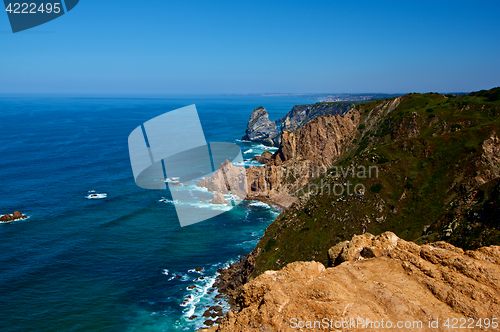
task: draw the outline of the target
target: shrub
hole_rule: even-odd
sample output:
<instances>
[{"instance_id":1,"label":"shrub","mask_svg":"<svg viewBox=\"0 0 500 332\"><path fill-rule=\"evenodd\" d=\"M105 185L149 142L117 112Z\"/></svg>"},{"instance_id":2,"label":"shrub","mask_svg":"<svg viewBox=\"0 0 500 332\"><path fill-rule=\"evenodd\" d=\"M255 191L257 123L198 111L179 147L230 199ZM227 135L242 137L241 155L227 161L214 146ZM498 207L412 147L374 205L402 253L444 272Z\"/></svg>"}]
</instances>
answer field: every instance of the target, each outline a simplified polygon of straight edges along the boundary
<instances>
[{"instance_id":1,"label":"shrub","mask_svg":"<svg viewBox=\"0 0 500 332\"><path fill-rule=\"evenodd\" d=\"M383 188L383 185L381 183L377 183L373 185L372 185L369 190L373 193L380 193Z\"/></svg>"},{"instance_id":2,"label":"shrub","mask_svg":"<svg viewBox=\"0 0 500 332\"><path fill-rule=\"evenodd\" d=\"M276 240L274 239L270 239L267 243L264 249L265 252L269 252L276 244Z\"/></svg>"},{"instance_id":3,"label":"shrub","mask_svg":"<svg viewBox=\"0 0 500 332\"><path fill-rule=\"evenodd\" d=\"M358 126L358 130L363 130L367 127L366 126L365 124L361 124Z\"/></svg>"}]
</instances>

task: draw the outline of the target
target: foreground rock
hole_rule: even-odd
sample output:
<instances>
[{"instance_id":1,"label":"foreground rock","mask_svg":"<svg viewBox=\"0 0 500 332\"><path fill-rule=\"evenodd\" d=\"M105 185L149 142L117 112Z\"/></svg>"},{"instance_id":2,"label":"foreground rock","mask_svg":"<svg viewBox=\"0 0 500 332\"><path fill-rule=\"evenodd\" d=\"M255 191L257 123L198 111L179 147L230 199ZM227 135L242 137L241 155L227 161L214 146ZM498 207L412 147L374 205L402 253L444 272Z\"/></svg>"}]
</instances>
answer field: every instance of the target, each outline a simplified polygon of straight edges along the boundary
<instances>
[{"instance_id":1,"label":"foreground rock","mask_svg":"<svg viewBox=\"0 0 500 332\"><path fill-rule=\"evenodd\" d=\"M330 259L335 267L326 268L319 262L294 262L279 271L268 271L243 286L236 299L242 309L238 313L228 312L218 326L213 326L207 331L220 332L257 331L297 331L297 326L311 326L306 331L334 331L346 330L381 331L380 325L367 325L367 321L391 323L395 327L396 322L412 322L414 331L444 331L447 318L451 326L453 319L477 323L479 319L500 317L500 246L483 247L475 251L464 251L443 241L421 246L400 239L393 233L387 232L377 237L370 234L355 237L334 247L329 251ZM323 318L330 322L356 321L356 328L314 328L314 321L325 322ZM485 326L474 325L473 331L486 331ZM429 327L429 321L438 322L438 328Z\"/></svg>"},{"instance_id":2,"label":"foreground rock","mask_svg":"<svg viewBox=\"0 0 500 332\"><path fill-rule=\"evenodd\" d=\"M18 211L15 211L12 215L10 214L6 214L0 217L0 222L10 222L19 220L23 219L27 219L27 216Z\"/></svg>"},{"instance_id":3,"label":"foreground rock","mask_svg":"<svg viewBox=\"0 0 500 332\"><path fill-rule=\"evenodd\" d=\"M257 107L251 114L249 122L248 121L246 132L242 139L255 142L259 142L269 146L276 146L279 144L278 139L279 133L274 122L269 120L268 113L264 107Z\"/></svg>"}]
</instances>

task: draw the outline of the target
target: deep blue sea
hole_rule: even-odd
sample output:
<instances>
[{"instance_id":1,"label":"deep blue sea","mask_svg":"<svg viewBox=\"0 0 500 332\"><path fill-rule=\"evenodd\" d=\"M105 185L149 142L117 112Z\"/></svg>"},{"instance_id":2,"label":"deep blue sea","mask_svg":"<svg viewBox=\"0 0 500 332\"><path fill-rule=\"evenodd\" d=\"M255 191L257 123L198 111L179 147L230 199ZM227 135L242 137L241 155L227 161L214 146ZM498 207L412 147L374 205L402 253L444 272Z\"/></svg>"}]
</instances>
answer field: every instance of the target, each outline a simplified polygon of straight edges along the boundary
<instances>
[{"instance_id":1,"label":"deep blue sea","mask_svg":"<svg viewBox=\"0 0 500 332\"><path fill-rule=\"evenodd\" d=\"M0 224L0 331L193 331L204 325L202 315L208 305L214 305L217 292L211 289L217 270L252 250L268 226L281 211L262 203L246 201L231 210L204 222L180 228L173 205L159 200L169 195L167 191L147 190L136 187L132 173L128 151L127 139L132 130L146 121L164 113L187 105L196 104L207 141L238 142L246 159L263 152L262 145L236 141L243 136L250 113L255 107L264 106L273 120L282 116L296 104L313 103L306 97L269 96L190 96L159 98L120 98L34 97L0 97L0 215L18 210L29 216L26 220ZM91 190L108 193L107 199L91 200L85 198ZM197 266L205 269L200 273L193 271ZM190 321L192 314L201 317Z\"/></svg>"}]
</instances>

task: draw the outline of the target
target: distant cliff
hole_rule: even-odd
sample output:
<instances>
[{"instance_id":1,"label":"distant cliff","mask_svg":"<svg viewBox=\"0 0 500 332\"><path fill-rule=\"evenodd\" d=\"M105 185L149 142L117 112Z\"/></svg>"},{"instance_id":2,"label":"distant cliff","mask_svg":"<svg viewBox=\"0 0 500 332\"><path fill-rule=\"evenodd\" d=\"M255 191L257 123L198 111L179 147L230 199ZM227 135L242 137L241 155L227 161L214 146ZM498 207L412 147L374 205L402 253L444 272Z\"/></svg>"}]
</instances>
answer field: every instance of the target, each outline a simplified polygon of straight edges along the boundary
<instances>
[{"instance_id":1,"label":"distant cliff","mask_svg":"<svg viewBox=\"0 0 500 332\"><path fill-rule=\"evenodd\" d=\"M281 126L281 131L286 131L293 132L301 128L310 121L318 117L330 114L333 115L344 115L354 107L354 104L338 103L333 103L319 102L311 105L296 105L284 116L276 121L276 124Z\"/></svg>"},{"instance_id":2,"label":"distant cliff","mask_svg":"<svg viewBox=\"0 0 500 332\"><path fill-rule=\"evenodd\" d=\"M255 142L259 142L269 146L279 146L282 132L294 132L299 129L312 120L325 115L344 115L354 108L354 104L329 103L319 102L319 103L308 105L296 105L286 115L275 122L270 120L267 112L264 107L259 107L252 111L247 127L246 132L242 139ZM277 125L281 127L281 132L277 130Z\"/></svg>"}]
</instances>

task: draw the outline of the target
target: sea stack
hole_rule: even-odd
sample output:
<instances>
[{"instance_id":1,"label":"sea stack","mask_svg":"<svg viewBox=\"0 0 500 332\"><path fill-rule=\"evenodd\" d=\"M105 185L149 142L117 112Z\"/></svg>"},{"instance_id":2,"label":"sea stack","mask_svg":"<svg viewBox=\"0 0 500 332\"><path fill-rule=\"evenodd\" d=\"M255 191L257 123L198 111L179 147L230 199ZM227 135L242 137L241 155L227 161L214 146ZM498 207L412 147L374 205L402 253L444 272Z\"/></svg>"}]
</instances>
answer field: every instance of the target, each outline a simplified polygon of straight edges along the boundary
<instances>
[{"instance_id":1,"label":"sea stack","mask_svg":"<svg viewBox=\"0 0 500 332\"><path fill-rule=\"evenodd\" d=\"M268 146L277 146L279 143L279 132L274 121L270 121L268 114L265 108L261 106L253 110L250 117L247 127L246 132L242 139L254 142L258 142Z\"/></svg>"}]
</instances>

